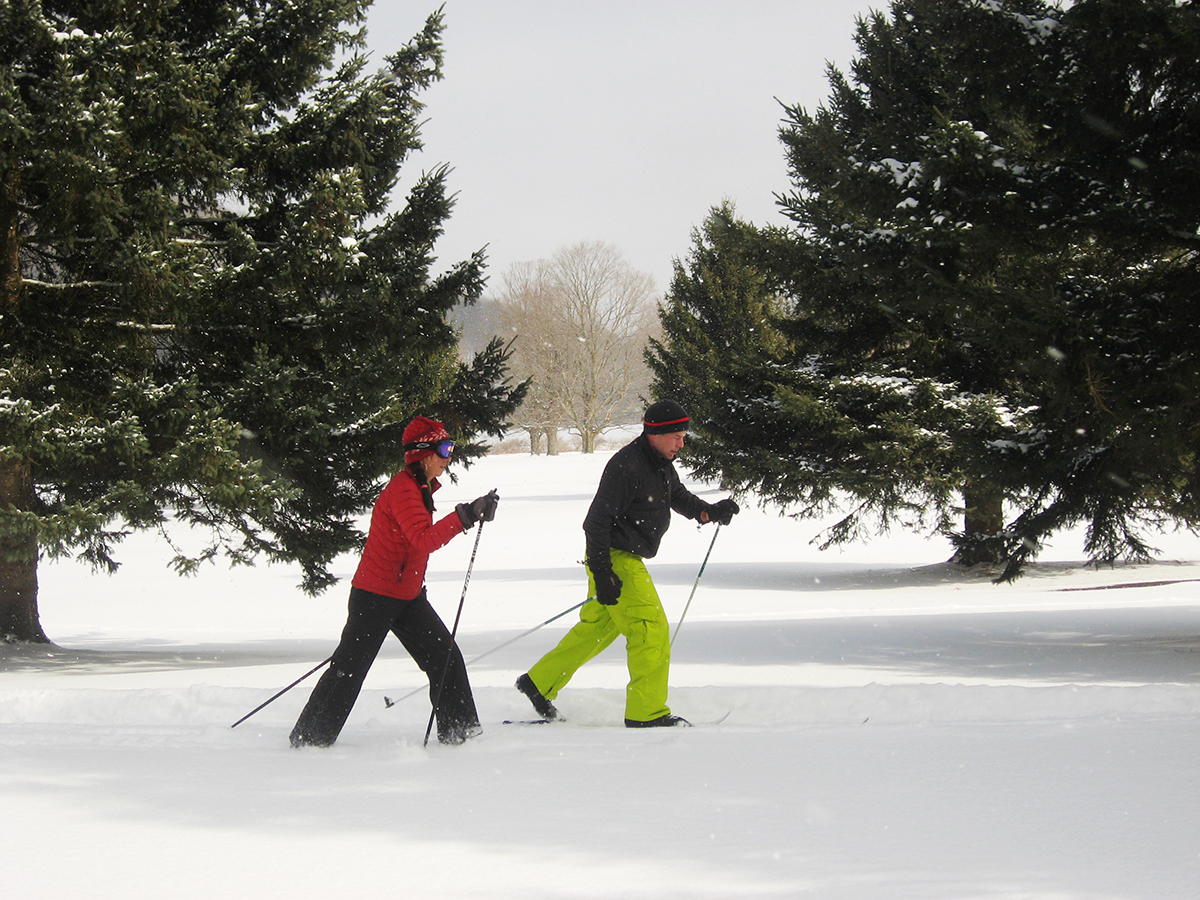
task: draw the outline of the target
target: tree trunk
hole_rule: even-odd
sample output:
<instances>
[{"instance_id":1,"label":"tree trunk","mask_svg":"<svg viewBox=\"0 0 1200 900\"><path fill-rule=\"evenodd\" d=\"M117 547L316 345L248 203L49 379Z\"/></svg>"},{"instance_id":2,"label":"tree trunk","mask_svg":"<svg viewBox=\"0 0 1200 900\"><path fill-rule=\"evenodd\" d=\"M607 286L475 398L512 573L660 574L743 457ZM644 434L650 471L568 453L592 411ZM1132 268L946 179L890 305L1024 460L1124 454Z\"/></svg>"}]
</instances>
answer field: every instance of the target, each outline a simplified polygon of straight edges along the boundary
<instances>
[{"instance_id":1,"label":"tree trunk","mask_svg":"<svg viewBox=\"0 0 1200 900\"><path fill-rule=\"evenodd\" d=\"M20 239L18 205L16 201L17 193L17 176L15 171L9 170L0 179L0 268L0 288L3 292L1 309L7 313L14 309L22 284L19 260Z\"/></svg>"},{"instance_id":2,"label":"tree trunk","mask_svg":"<svg viewBox=\"0 0 1200 900\"><path fill-rule=\"evenodd\" d=\"M964 490L964 499L966 504L964 525L966 533L994 536L999 534L1004 525L1003 506L1003 494L986 488L970 487Z\"/></svg>"},{"instance_id":3,"label":"tree trunk","mask_svg":"<svg viewBox=\"0 0 1200 900\"><path fill-rule=\"evenodd\" d=\"M547 450L546 456L556 456L559 454L558 441L558 435L556 426L546 430Z\"/></svg>"},{"instance_id":4,"label":"tree trunk","mask_svg":"<svg viewBox=\"0 0 1200 900\"><path fill-rule=\"evenodd\" d=\"M999 563L1004 557L1004 547L999 538L1004 526L1003 504L1004 494L985 485L968 484L963 486L962 493L965 507L963 536L952 560L965 566Z\"/></svg>"},{"instance_id":5,"label":"tree trunk","mask_svg":"<svg viewBox=\"0 0 1200 900\"><path fill-rule=\"evenodd\" d=\"M0 640L8 642L49 642L40 625L37 604L37 575L38 547L36 533L25 534L18 528L16 534L0 536ZM2 458L0 462L0 510L23 512L32 510L34 497L31 471L27 461L19 458Z\"/></svg>"},{"instance_id":6,"label":"tree trunk","mask_svg":"<svg viewBox=\"0 0 1200 900\"><path fill-rule=\"evenodd\" d=\"M49 642L39 623L37 607L37 576L38 547L36 533L25 533L19 524L10 522L9 527L16 525L11 534L0 533L0 641ZM9 312L16 305L22 286L19 258L20 236L16 201L17 173L11 169L0 178L0 291L0 312ZM32 474L27 460L14 457L0 456L0 511L27 512L33 510L34 500Z\"/></svg>"}]
</instances>

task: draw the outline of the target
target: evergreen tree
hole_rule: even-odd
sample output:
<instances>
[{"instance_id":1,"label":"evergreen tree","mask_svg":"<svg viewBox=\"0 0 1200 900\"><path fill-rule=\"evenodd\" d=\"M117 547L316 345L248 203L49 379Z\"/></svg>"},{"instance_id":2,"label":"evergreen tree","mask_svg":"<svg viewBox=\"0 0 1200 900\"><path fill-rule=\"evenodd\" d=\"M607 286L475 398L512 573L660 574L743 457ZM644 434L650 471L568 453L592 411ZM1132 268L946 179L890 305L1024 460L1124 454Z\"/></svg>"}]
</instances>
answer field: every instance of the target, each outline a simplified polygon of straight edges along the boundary
<instances>
[{"instance_id":1,"label":"evergreen tree","mask_svg":"<svg viewBox=\"0 0 1200 900\"><path fill-rule=\"evenodd\" d=\"M1066 8L1034 1L897 0L890 11L860 22L851 79L831 69L832 98L814 115L790 107L782 133L795 187L780 201L791 227L750 231L759 250L754 263L785 304L778 326L792 349L745 405L763 416L747 421L749 463L779 502L820 501L832 486L863 503L830 535L835 541L858 533L861 512L908 512L952 535L961 562L1006 559L1005 577L1013 577L1049 533L1080 522L1088 524L1087 550L1097 562L1148 555L1143 527L1171 518L1194 526L1200 513L1196 493L1198 321L1196 311L1200 97L1200 22L1192 3L1085 0ZM965 508L967 527L955 531L951 522Z\"/></svg>"},{"instance_id":2,"label":"evergreen tree","mask_svg":"<svg viewBox=\"0 0 1200 900\"><path fill-rule=\"evenodd\" d=\"M481 254L433 276L433 246L451 209L444 168L419 178L401 209L389 212L390 196L406 156L418 146L419 92L441 76L440 12L377 73L369 74L359 48L366 0L224 2L13 0L0 5L0 408L0 636L44 641L35 605L37 557L78 553L99 567L114 568L114 547L129 529L163 526L168 517L209 531L207 547L175 558L182 572L222 552L238 563L259 556L302 564L306 591L331 584L327 563L362 540L353 521L372 502L380 477L401 465L400 431L413 412L434 410L470 436L497 432L522 395L504 381L505 350L495 343L468 364L459 363L445 314L456 302L473 302L483 286Z\"/></svg>"},{"instance_id":3,"label":"evergreen tree","mask_svg":"<svg viewBox=\"0 0 1200 900\"><path fill-rule=\"evenodd\" d=\"M777 368L788 363L792 347L777 327L782 310L771 282L755 262L759 236L754 227L737 219L732 205L726 204L714 210L693 237L692 251L685 261L676 261L667 303L660 312L663 338L651 340L645 355L654 377L655 395L673 397L689 411L692 429L686 455L697 474L745 489L753 488L768 498L786 505L794 496L793 490L779 479L785 474L768 461L764 468L747 453L748 426L762 431L751 440L756 448L783 437L772 421L769 397Z\"/></svg>"}]
</instances>

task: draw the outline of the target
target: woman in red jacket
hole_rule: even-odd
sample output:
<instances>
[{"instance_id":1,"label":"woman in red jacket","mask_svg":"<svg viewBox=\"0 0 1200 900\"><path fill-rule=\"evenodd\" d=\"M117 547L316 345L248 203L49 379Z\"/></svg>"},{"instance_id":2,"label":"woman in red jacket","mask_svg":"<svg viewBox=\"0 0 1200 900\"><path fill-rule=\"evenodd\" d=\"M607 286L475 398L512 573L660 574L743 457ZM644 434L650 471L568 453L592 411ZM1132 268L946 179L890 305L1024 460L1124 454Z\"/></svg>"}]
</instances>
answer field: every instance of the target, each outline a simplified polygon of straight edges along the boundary
<instances>
[{"instance_id":1,"label":"woman in red jacket","mask_svg":"<svg viewBox=\"0 0 1200 900\"><path fill-rule=\"evenodd\" d=\"M429 678L431 701L449 654L449 664L437 708L438 740L446 744L459 744L481 731L463 658L446 627L427 600L424 579L429 555L480 521L492 521L498 500L495 491L458 507L435 523L433 494L439 487L438 479L448 467L454 445L442 423L418 416L406 427L403 437L406 467L392 478L375 503L365 549L352 581L348 619L330 665L316 685L290 736L292 746L329 746L336 741L388 630L394 634Z\"/></svg>"}]
</instances>

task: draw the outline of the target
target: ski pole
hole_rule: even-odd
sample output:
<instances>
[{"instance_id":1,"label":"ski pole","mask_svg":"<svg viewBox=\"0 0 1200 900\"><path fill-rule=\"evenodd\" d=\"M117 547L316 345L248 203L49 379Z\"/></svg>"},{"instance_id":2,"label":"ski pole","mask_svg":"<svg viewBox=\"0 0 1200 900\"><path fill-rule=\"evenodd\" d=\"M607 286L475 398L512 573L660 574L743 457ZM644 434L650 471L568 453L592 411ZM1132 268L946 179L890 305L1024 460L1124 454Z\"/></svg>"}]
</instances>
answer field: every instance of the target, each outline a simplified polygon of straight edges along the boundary
<instances>
[{"instance_id":1,"label":"ski pole","mask_svg":"<svg viewBox=\"0 0 1200 900\"><path fill-rule=\"evenodd\" d=\"M332 656L310 670L302 676L281 690L231 725L230 727L234 728L258 712L316 672L332 661Z\"/></svg>"},{"instance_id":2,"label":"ski pole","mask_svg":"<svg viewBox=\"0 0 1200 900\"><path fill-rule=\"evenodd\" d=\"M571 612L576 610L593 598L589 598L576 604L497 646L473 658L465 663L469 666L486 657L514 643ZM422 685L402 696L397 700L384 696L385 707L389 708L425 689Z\"/></svg>"},{"instance_id":3,"label":"ski pole","mask_svg":"<svg viewBox=\"0 0 1200 900\"><path fill-rule=\"evenodd\" d=\"M580 609L586 602L594 598L590 597L574 605L539 624L470 660L466 665L471 665L488 656L533 633L543 627L575 610Z\"/></svg>"},{"instance_id":4,"label":"ski pole","mask_svg":"<svg viewBox=\"0 0 1200 900\"><path fill-rule=\"evenodd\" d=\"M671 638L670 645L672 647L675 640L692 601L700 579L703 573L722 525L718 522L715 529L712 540L701 565L679 621L676 626L675 631Z\"/></svg>"},{"instance_id":5,"label":"ski pole","mask_svg":"<svg viewBox=\"0 0 1200 900\"><path fill-rule=\"evenodd\" d=\"M433 705L424 738L423 746L427 746L437 713L441 695L448 672L452 656L455 650L455 639L464 604L465 598L483 529L484 521L481 520L467 569L463 588L450 636L450 641L442 671L433 699Z\"/></svg>"}]
</instances>

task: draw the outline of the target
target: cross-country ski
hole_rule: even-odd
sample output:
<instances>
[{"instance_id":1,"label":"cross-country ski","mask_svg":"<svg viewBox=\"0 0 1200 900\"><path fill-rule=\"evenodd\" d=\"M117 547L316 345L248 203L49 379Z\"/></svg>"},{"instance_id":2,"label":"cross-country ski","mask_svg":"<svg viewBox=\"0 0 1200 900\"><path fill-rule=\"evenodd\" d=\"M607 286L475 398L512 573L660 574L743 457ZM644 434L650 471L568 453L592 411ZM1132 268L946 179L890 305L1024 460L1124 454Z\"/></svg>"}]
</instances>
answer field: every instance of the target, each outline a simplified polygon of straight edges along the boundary
<instances>
[{"instance_id":1,"label":"cross-country ski","mask_svg":"<svg viewBox=\"0 0 1200 900\"><path fill-rule=\"evenodd\" d=\"M517 719L508 719L502 720L502 724L507 725L580 725L588 727L604 727L610 725L614 727L620 727L619 723L585 722L575 722L562 717L558 717L554 719L538 718L521 720ZM686 727L708 727L718 725L725 721L731 714L732 710L725 713L718 718L708 721L695 721L687 720Z\"/></svg>"}]
</instances>

